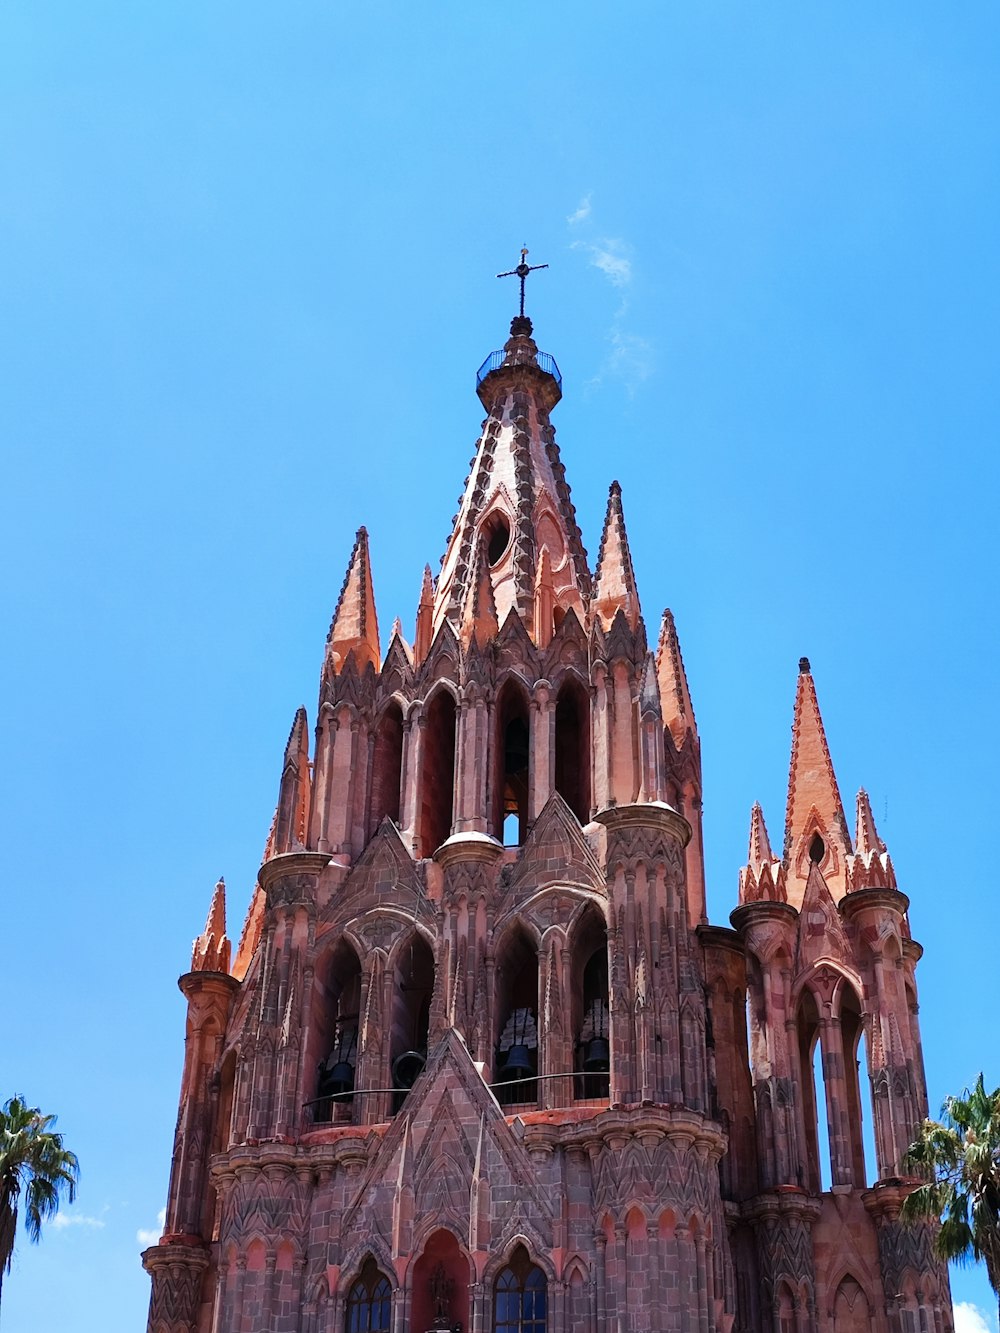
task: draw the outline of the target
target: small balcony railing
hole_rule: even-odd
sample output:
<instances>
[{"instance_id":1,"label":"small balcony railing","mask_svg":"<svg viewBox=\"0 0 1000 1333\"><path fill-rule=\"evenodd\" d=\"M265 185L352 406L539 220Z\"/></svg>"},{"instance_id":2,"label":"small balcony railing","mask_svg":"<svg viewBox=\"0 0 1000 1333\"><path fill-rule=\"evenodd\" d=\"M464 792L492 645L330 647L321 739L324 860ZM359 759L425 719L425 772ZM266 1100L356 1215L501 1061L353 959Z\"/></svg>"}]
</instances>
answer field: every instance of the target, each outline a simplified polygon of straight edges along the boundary
<instances>
[{"instance_id":1,"label":"small balcony railing","mask_svg":"<svg viewBox=\"0 0 1000 1333\"><path fill-rule=\"evenodd\" d=\"M506 353L502 348L493 352L484 360L477 373L477 389L488 374L501 368L505 363ZM535 361L539 369L553 377L557 385L561 389L562 377L558 366L553 356L544 352L538 352Z\"/></svg>"}]
</instances>

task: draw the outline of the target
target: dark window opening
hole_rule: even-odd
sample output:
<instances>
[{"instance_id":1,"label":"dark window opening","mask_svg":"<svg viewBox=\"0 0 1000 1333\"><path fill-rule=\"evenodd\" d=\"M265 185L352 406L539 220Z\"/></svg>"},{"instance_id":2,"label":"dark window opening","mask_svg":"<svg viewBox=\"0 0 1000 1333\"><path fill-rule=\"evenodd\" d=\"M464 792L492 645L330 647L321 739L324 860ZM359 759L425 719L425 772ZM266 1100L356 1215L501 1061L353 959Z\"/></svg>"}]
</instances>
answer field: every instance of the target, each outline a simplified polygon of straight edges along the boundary
<instances>
[{"instance_id":1,"label":"dark window opening","mask_svg":"<svg viewBox=\"0 0 1000 1333\"><path fill-rule=\"evenodd\" d=\"M610 1031L607 936L605 923L593 912L580 934L574 953L574 1012L576 1039L574 1058L574 1099L606 1098L609 1094L610 1078Z\"/></svg>"},{"instance_id":2,"label":"dark window opening","mask_svg":"<svg viewBox=\"0 0 1000 1333\"><path fill-rule=\"evenodd\" d=\"M530 733L528 717L528 704L525 694L514 682L508 681L501 691L496 704L496 770L494 800L494 835L506 845L521 845L527 836L530 758Z\"/></svg>"},{"instance_id":3,"label":"dark window opening","mask_svg":"<svg viewBox=\"0 0 1000 1333\"><path fill-rule=\"evenodd\" d=\"M533 1264L523 1246L518 1246L512 1255L509 1263L497 1276L494 1293L494 1333L547 1333L547 1284L543 1271Z\"/></svg>"},{"instance_id":4,"label":"dark window opening","mask_svg":"<svg viewBox=\"0 0 1000 1333\"><path fill-rule=\"evenodd\" d=\"M434 959L430 948L422 937L414 935L403 946L397 957L394 981L394 1001L390 1039L390 1070L394 1089L392 1107L393 1114L398 1112L426 1062L428 1042L430 1007L434 984Z\"/></svg>"},{"instance_id":5,"label":"dark window opening","mask_svg":"<svg viewBox=\"0 0 1000 1333\"><path fill-rule=\"evenodd\" d=\"M537 1017L538 993L538 958L533 945L521 931L516 931L498 958L498 1025L494 1082L503 1086L493 1088L501 1105L537 1104L538 1042Z\"/></svg>"},{"instance_id":6,"label":"dark window opening","mask_svg":"<svg viewBox=\"0 0 1000 1333\"><path fill-rule=\"evenodd\" d=\"M825 855L825 844L823 838L816 832L811 841L809 847L809 858L811 862L817 865L821 863Z\"/></svg>"},{"instance_id":7,"label":"dark window opening","mask_svg":"<svg viewBox=\"0 0 1000 1333\"><path fill-rule=\"evenodd\" d=\"M314 1123L350 1123L353 1113L352 1108L358 1053L358 1021L360 1009L361 971L359 960L350 946L341 942L331 960L326 988L326 1020L317 1075L317 1092L312 1107Z\"/></svg>"},{"instance_id":8,"label":"dark window opening","mask_svg":"<svg viewBox=\"0 0 1000 1333\"><path fill-rule=\"evenodd\" d=\"M394 703L387 708L378 725L375 737L373 760L373 771L369 827L369 837L373 835L386 816L398 825L400 818L400 796L403 744L403 718L401 708Z\"/></svg>"},{"instance_id":9,"label":"dark window opening","mask_svg":"<svg viewBox=\"0 0 1000 1333\"><path fill-rule=\"evenodd\" d=\"M420 816L420 835L421 855L428 858L450 836L453 820L454 782L456 735L456 706L452 694L441 688L434 696L427 711L423 734L424 753L422 766Z\"/></svg>"},{"instance_id":10,"label":"dark window opening","mask_svg":"<svg viewBox=\"0 0 1000 1333\"><path fill-rule=\"evenodd\" d=\"M391 1325L391 1289L388 1281L377 1267L373 1259L369 1258L365 1263L357 1280L349 1290L346 1311L345 1333L389 1333Z\"/></svg>"},{"instance_id":11,"label":"dark window opening","mask_svg":"<svg viewBox=\"0 0 1000 1333\"><path fill-rule=\"evenodd\" d=\"M555 787L582 825L590 820L590 754L589 727L590 715L589 702L583 687L569 680L561 688L557 697L555 720Z\"/></svg>"},{"instance_id":12,"label":"dark window opening","mask_svg":"<svg viewBox=\"0 0 1000 1333\"><path fill-rule=\"evenodd\" d=\"M489 520L485 531L487 559L491 567L495 566L500 562L507 550L510 542L511 531L510 526L505 516L496 512Z\"/></svg>"}]
</instances>

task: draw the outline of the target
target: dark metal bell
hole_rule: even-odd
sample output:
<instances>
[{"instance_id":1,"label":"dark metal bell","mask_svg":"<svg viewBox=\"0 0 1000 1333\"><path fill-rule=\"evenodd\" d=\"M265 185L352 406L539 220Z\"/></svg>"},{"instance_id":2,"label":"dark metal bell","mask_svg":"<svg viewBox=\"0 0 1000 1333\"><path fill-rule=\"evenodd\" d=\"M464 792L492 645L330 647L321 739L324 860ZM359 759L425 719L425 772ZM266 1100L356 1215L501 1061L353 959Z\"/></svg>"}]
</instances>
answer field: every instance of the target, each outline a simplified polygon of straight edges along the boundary
<instances>
[{"instance_id":1,"label":"dark metal bell","mask_svg":"<svg viewBox=\"0 0 1000 1333\"><path fill-rule=\"evenodd\" d=\"M346 1061L341 1060L330 1070L325 1072L321 1092L323 1096L335 1096L353 1092L355 1072L353 1065Z\"/></svg>"},{"instance_id":2,"label":"dark metal bell","mask_svg":"<svg viewBox=\"0 0 1000 1333\"><path fill-rule=\"evenodd\" d=\"M408 1050L399 1055L394 1061L392 1067L393 1082L396 1089L411 1089L425 1065L427 1059L421 1051L413 1050Z\"/></svg>"},{"instance_id":3,"label":"dark metal bell","mask_svg":"<svg viewBox=\"0 0 1000 1333\"><path fill-rule=\"evenodd\" d=\"M535 1077L534 1065L528 1048L523 1045L514 1045L510 1049L501 1072L501 1079L505 1082Z\"/></svg>"},{"instance_id":4,"label":"dark metal bell","mask_svg":"<svg viewBox=\"0 0 1000 1333\"><path fill-rule=\"evenodd\" d=\"M587 1044L583 1067L584 1071L592 1073L603 1072L608 1072L610 1068L610 1047L607 1039L603 1037L595 1037Z\"/></svg>"}]
</instances>

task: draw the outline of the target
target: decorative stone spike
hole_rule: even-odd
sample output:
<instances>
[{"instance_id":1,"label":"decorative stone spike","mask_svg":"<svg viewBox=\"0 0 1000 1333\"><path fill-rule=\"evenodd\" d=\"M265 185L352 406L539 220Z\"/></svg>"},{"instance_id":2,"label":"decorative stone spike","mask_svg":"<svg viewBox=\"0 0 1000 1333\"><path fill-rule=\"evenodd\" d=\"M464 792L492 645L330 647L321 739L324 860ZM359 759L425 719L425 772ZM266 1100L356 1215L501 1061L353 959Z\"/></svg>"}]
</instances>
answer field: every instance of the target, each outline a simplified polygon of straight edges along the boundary
<instances>
[{"instance_id":1,"label":"decorative stone spike","mask_svg":"<svg viewBox=\"0 0 1000 1333\"><path fill-rule=\"evenodd\" d=\"M624 520L620 484L616 481L611 484L591 602L592 613L599 617L605 629L609 629L618 611L622 610L632 630L636 629L640 616L640 604Z\"/></svg>"}]
</instances>

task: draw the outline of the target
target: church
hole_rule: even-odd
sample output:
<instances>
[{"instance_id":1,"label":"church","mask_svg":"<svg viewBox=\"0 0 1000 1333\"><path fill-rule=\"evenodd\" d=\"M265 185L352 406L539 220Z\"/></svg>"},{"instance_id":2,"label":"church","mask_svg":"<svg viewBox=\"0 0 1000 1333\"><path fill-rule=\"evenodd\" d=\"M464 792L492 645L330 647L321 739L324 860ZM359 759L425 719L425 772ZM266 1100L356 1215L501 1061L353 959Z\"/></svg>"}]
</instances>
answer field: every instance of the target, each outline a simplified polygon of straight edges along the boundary
<instances>
[{"instance_id":1,"label":"church","mask_svg":"<svg viewBox=\"0 0 1000 1333\"><path fill-rule=\"evenodd\" d=\"M325 645L315 717L297 710L285 750L274 819L238 943L231 946L221 881L180 986L188 1004L183 1075L163 1236L142 1257L152 1283L148 1333L925 1333L952 1333L951 1295L928 1228L902 1224L903 1153L927 1109L909 908L863 790L848 826L808 659L798 663L784 839L775 849L756 805L730 926L706 919L699 736L675 624L667 610L651 642L640 606L619 485L612 484L595 567L589 564L550 417L562 395L559 366L537 347L524 305L525 254L520 258L521 312L476 377L485 420L437 578L425 568L411 644L396 619L383 652L365 528L358 531Z\"/></svg>"}]
</instances>

